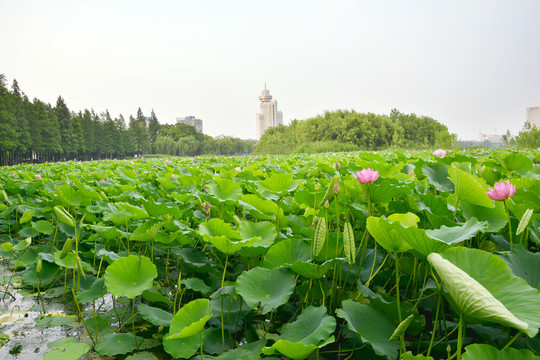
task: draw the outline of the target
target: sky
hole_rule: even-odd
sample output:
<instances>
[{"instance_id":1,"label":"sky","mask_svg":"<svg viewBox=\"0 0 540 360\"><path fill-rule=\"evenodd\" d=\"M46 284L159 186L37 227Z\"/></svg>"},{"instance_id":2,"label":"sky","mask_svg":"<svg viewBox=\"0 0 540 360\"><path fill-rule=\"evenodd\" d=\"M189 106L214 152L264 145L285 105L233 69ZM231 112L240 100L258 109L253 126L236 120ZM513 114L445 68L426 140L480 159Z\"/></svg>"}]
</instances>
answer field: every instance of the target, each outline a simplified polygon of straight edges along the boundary
<instances>
[{"instance_id":1,"label":"sky","mask_svg":"<svg viewBox=\"0 0 540 360\"><path fill-rule=\"evenodd\" d=\"M139 106L147 117L153 108L160 123L174 123L177 117L192 115L203 120L203 133L213 136L225 135L247 139L256 139L256 116L260 104L258 97L266 84L283 114L285 125L294 119L303 120L336 109L387 114L394 108L402 112L430 116L445 125L462 140L475 139L481 132L487 134L519 133L526 119L526 108L540 105L540 0L373 1L331 0L218 1L200 0L111 1L107 0L0 0L0 70L10 85L14 78L30 99L36 98L54 104L61 95L72 112L91 108L98 113L108 109L113 117L135 115Z\"/></svg>"}]
</instances>

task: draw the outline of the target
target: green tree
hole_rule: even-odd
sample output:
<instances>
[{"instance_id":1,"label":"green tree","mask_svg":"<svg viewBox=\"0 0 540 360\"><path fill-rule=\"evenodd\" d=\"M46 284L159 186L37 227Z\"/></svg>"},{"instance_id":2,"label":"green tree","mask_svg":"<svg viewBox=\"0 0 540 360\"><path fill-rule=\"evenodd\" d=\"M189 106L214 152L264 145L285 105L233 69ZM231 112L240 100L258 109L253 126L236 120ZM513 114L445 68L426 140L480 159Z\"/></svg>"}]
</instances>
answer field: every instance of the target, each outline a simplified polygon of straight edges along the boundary
<instances>
[{"instance_id":1,"label":"green tree","mask_svg":"<svg viewBox=\"0 0 540 360\"><path fill-rule=\"evenodd\" d=\"M153 109L152 109L150 118L148 126L149 138L151 146L151 150L154 154L156 149L155 146L156 140L160 129L160 125Z\"/></svg>"},{"instance_id":2,"label":"green tree","mask_svg":"<svg viewBox=\"0 0 540 360\"><path fill-rule=\"evenodd\" d=\"M60 95L57 100L56 106L54 110L60 129L61 142L62 150L63 154L68 158L76 153L77 149L75 142L74 144L73 124L70 112L62 97Z\"/></svg>"}]
</instances>

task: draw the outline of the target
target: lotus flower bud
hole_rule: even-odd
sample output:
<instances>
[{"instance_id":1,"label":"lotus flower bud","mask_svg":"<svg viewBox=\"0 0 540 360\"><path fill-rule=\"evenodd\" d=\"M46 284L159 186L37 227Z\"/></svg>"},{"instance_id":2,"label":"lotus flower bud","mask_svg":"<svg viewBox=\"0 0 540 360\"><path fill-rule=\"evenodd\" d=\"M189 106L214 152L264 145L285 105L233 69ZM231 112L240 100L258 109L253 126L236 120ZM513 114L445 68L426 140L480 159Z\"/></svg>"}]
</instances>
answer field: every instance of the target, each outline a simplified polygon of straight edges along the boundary
<instances>
[{"instance_id":1,"label":"lotus flower bud","mask_svg":"<svg viewBox=\"0 0 540 360\"><path fill-rule=\"evenodd\" d=\"M337 195L341 192L340 191L339 183L336 183L333 188L333 191L335 195Z\"/></svg>"}]
</instances>

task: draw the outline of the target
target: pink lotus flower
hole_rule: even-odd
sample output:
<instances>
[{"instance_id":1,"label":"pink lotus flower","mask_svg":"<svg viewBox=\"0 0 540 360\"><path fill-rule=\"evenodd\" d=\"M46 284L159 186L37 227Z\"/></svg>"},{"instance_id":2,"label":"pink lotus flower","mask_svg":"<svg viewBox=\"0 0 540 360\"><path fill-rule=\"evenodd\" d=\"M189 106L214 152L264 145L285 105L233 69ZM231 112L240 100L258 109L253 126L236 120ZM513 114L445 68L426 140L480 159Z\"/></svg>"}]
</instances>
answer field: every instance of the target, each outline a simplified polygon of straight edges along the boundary
<instances>
[{"instance_id":1,"label":"pink lotus flower","mask_svg":"<svg viewBox=\"0 0 540 360\"><path fill-rule=\"evenodd\" d=\"M363 184L375 182L378 179L379 175L378 171L374 171L370 168L366 169L362 169L362 170L357 172L357 178L359 182Z\"/></svg>"},{"instance_id":2,"label":"pink lotus flower","mask_svg":"<svg viewBox=\"0 0 540 360\"><path fill-rule=\"evenodd\" d=\"M241 167L236 167L234 170L238 172L241 172Z\"/></svg>"},{"instance_id":3,"label":"pink lotus flower","mask_svg":"<svg viewBox=\"0 0 540 360\"><path fill-rule=\"evenodd\" d=\"M498 201L504 200L508 199L514 195L516 191L515 185L511 184L509 180L507 180L506 183L502 182L498 182L494 184L494 189L488 188L488 191L486 193L490 199Z\"/></svg>"},{"instance_id":4,"label":"pink lotus flower","mask_svg":"<svg viewBox=\"0 0 540 360\"><path fill-rule=\"evenodd\" d=\"M172 178L176 178L175 174L172 174L171 176Z\"/></svg>"},{"instance_id":5,"label":"pink lotus flower","mask_svg":"<svg viewBox=\"0 0 540 360\"><path fill-rule=\"evenodd\" d=\"M43 177L39 174L35 174L35 178L38 179L42 178Z\"/></svg>"},{"instance_id":6,"label":"pink lotus flower","mask_svg":"<svg viewBox=\"0 0 540 360\"><path fill-rule=\"evenodd\" d=\"M100 179L100 182L105 182L107 180L103 179Z\"/></svg>"},{"instance_id":7,"label":"pink lotus flower","mask_svg":"<svg viewBox=\"0 0 540 360\"><path fill-rule=\"evenodd\" d=\"M435 156L436 156L440 158L444 158L446 156L447 152L448 151L438 148L440 149L435 150L432 154Z\"/></svg>"}]
</instances>

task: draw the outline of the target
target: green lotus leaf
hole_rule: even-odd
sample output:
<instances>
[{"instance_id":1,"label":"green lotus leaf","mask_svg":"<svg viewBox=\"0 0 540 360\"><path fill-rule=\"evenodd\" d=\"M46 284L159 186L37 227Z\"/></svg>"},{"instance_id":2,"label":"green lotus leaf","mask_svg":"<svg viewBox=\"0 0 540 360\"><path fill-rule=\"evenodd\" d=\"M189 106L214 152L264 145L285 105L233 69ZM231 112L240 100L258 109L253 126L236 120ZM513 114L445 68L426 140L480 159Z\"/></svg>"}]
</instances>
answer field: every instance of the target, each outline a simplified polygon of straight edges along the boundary
<instances>
[{"instance_id":1,"label":"green lotus leaf","mask_svg":"<svg viewBox=\"0 0 540 360\"><path fill-rule=\"evenodd\" d=\"M295 239L286 239L271 246L266 255L262 264L262 267L271 269L291 265L296 261L306 262L310 260L311 251L310 246L301 240Z\"/></svg>"},{"instance_id":2,"label":"green lotus leaf","mask_svg":"<svg viewBox=\"0 0 540 360\"><path fill-rule=\"evenodd\" d=\"M181 283L188 289L199 292L203 294L204 294L208 293L211 289L209 286L204 283L204 281L198 278L188 278L186 279L182 279Z\"/></svg>"},{"instance_id":3,"label":"green lotus leaf","mask_svg":"<svg viewBox=\"0 0 540 360\"><path fill-rule=\"evenodd\" d=\"M260 240L255 243L254 242L254 246L262 246L267 247L273 244L277 234L276 230L275 225L267 221L255 222L244 221L239 225L238 230L239 234L241 235L242 239L250 239L254 237L260 237Z\"/></svg>"},{"instance_id":4,"label":"green lotus leaf","mask_svg":"<svg viewBox=\"0 0 540 360\"><path fill-rule=\"evenodd\" d=\"M452 192L454 189L454 184L449 180L448 175L449 166L441 162L431 165L425 164L421 167L423 175L427 177L429 183L434 186L437 190L445 192Z\"/></svg>"},{"instance_id":5,"label":"green lotus leaf","mask_svg":"<svg viewBox=\"0 0 540 360\"><path fill-rule=\"evenodd\" d=\"M522 154L517 154L513 153L506 156L501 160L501 164L506 170L510 171L514 171L525 172L533 169L533 161L526 156Z\"/></svg>"},{"instance_id":6,"label":"green lotus leaf","mask_svg":"<svg viewBox=\"0 0 540 360\"><path fill-rule=\"evenodd\" d=\"M532 287L540 290L540 253L533 253L524 249L522 246L518 246L511 251L499 256L508 264L514 275L523 278Z\"/></svg>"},{"instance_id":7,"label":"green lotus leaf","mask_svg":"<svg viewBox=\"0 0 540 360\"><path fill-rule=\"evenodd\" d=\"M38 283L41 288L48 286L60 276L60 269L55 263L51 263L47 261L43 261L40 273L36 271L37 263L34 263L22 273L21 278L23 284L28 286L37 287Z\"/></svg>"},{"instance_id":8,"label":"green lotus leaf","mask_svg":"<svg viewBox=\"0 0 540 360\"><path fill-rule=\"evenodd\" d=\"M433 239L438 240L450 245L464 241L469 239L475 236L479 231L483 232L487 230L488 225L486 221L479 222L476 218L472 218L461 226L449 227L443 226L439 229L431 230L426 230L426 235Z\"/></svg>"},{"instance_id":9,"label":"green lotus leaf","mask_svg":"<svg viewBox=\"0 0 540 360\"><path fill-rule=\"evenodd\" d=\"M259 188L261 192L269 192L278 196L282 197L286 195L290 192L295 190L298 186L299 182L294 180L294 175L289 173L285 174L279 173L274 173L269 178L259 181Z\"/></svg>"},{"instance_id":10,"label":"green lotus leaf","mask_svg":"<svg viewBox=\"0 0 540 360\"><path fill-rule=\"evenodd\" d=\"M99 338L95 345L95 349L100 355L109 356L124 354L131 352L137 349L137 346L133 335L126 333L111 333L113 334L108 334ZM137 336L137 340L140 344L142 342L143 338Z\"/></svg>"},{"instance_id":11,"label":"green lotus leaf","mask_svg":"<svg viewBox=\"0 0 540 360\"><path fill-rule=\"evenodd\" d=\"M25 211L19 220L19 223L22 224L27 222L31 220L33 216L35 211L32 209L30 209Z\"/></svg>"},{"instance_id":12,"label":"green lotus leaf","mask_svg":"<svg viewBox=\"0 0 540 360\"><path fill-rule=\"evenodd\" d=\"M137 310L143 318L151 323L156 326L164 326L169 327L173 318L173 314L172 314L159 308L154 307L141 303L137 306Z\"/></svg>"},{"instance_id":13,"label":"green lotus leaf","mask_svg":"<svg viewBox=\"0 0 540 360\"><path fill-rule=\"evenodd\" d=\"M102 276L102 278L96 279L89 289L85 291L80 291L76 293L76 297L78 302L82 304L85 304L95 300L102 297L107 291L105 284L105 280Z\"/></svg>"},{"instance_id":14,"label":"green lotus leaf","mask_svg":"<svg viewBox=\"0 0 540 360\"><path fill-rule=\"evenodd\" d=\"M175 339L188 338L198 334L203 330L206 323L212 316L212 307L208 299L196 299L185 305L179 309L172 319L169 332L164 338L171 340Z\"/></svg>"},{"instance_id":15,"label":"green lotus leaf","mask_svg":"<svg viewBox=\"0 0 540 360\"><path fill-rule=\"evenodd\" d=\"M152 200L151 198L146 201L143 200L141 203L148 214L152 217L156 217L160 218L164 215L171 215L176 218L180 218L181 216L180 212L177 207L171 207L164 203L158 203Z\"/></svg>"},{"instance_id":16,"label":"green lotus leaf","mask_svg":"<svg viewBox=\"0 0 540 360\"><path fill-rule=\"evenodd\" d=\"M362 341L370 344L377 355L385 356L390 360L396 359L398 355L399 342L395 340L391 341L388 340L392 335L395 329L393 322L383 313L366 304L362 304L358 302L349 299L342 302L343 308L336 310L337 316L346 320L350 329L358 334Z\"/></svg>"},{"instance_id":17,"label":"green lotus leaf","mask_svg":"<svg viewBox=\"0 0 540 360\"><path fill-rule=\"evenodd\" d=\"M495 202L494 207L490 209L485 207L476 205L470 204L466 202L461 202L461 208L463 209L463 213L466 219L470 220L474 217L480 221L487 221L488 225L485 231L494 233L504 228L508 222L508 218L505 212L503 204L500 202Z\"/></svg>"},{"instance_id":18,"label":"green lotus leaf","mask_svg":"<svg viewBox=\"0 0 540 360\"><path fill-rule=\"evenodd\" d=\"M430 254L427 259L437 272L448 291L449 295L453 301L454 310L468 318L494 322L515 328L526 333L531 337L535 336L540 326L540 314L537 310L540 306L540 293L528 285L525 280L515 276L505 262L497 256L481 250L461 247L446 250L443 254Z\"/></svg>"},{"instance_id":19,"label":"green lotus leaf","mask_svg":"<svg viewBox=\"0 0 540 360\"><path fill-rule=\"evenodd\" d=\"M367 228L369 232L378 243L385 249L390 252L404 252L412 248L405 240L403 234L409 232L409 228L403 226L400 221L393 222L389 219L386 219L382 217L372 217L372 216L367 219ZM414 222L416 215L409 212L405 223L410 224ZM415 229L416 225L411 228ZM396 216L393 217L399 220Z\"/></svg>"},{"instance_id":20,"label":"green lotus leaf","mask_svg":"<svg viewBox=\"0 0 540 360\"><path fill-rule=\"evenodd\" d=\"M70 324L75 322L78 320L78 316L61 314L59 315L41 315L35 319L35 326L38 328L48 328L60 326Z\"/></svg>"},{"instance_id":21,"label":"green lotus leaf","mask_svg":"<svg viewBox=\"0 0 540 360\"><path fill-rule=\"evenodd\" d=\"M246 344L233 350L229 350L214 358L216 360L248 360L259 359L260 357L261 350L264 346L266 341L264 338L255 342Z\"/></svg>"},{"instance_id":22,"label":"green lotus leaf","mask_svg":"<svg viewBox=\"0 0 540 360\"><path fill-rule=\"evenodd\" d=\"M64 184L57 187L58 198L62 204L62 205L67 206L72 206L77 207L81 205L82 199L82 195L78 189L74 186L68 184Z\"/></svg>"},{"instance_id":23,"label":"green lotus leaf","mask_svg":"<svg viewBox=\"0 0 540 360\"><path fill-rule=\"evenodd\" d=\"M487 195L485 186L480 182L478 178L462 170L452 166L448 171L451 180L454 184L455 188L455 192L460 199L468 203L481 206L488 208L493 208L494 206L492 200Z\"/></svg>"},{"instance_id":24,"label":"green lotus leaf","mask_svg":"<svg viewBox=\"0 0 540 360\"><path fill-rule=\"evenodd\" d=\"M280 339L288 340L292 342L300 342L307 345L311 344L318 345L330 337L336 328L336 321L334 317L327 314L327 310L326 307L318 307L308 306L298 317L295 321L283 325Z\"/></svg>"},{"instance_id":25,"label":"green lotus leaf","mask_svg":"<svg viewBox=\"0 0 540 360\"><path fill-rule=\"evenodd\" d=\"M39 232L43 234L50 235L54 234L54 226L49 222L44 220L40 220L36 222L32 222L32 228Z\"/></svg>"},{"instance_id":26,"label":"green lotus leaf","mask_svg":"<svg viewBox=\"0 0 540 360\"><path fill-rule=\"evenodd\" d=\"M394 179L384 179L377 183L373 183L369 185L369 190L370 198L371 202L380 203L386 203L390 201L394 198L403 195L407 195L411 193L410 188L406 185Z\"/></svg>"},{"instance_id":27,"label":"green lotus leaf","mask_svg":"<svg viewBox=\"0 0 540 360\"><path fill-rule=\"evenodd\" d=\"M347 261L343 258L335 258L325 262L322 264L318 264L305 261L297 260L289 266L290 269L303 276L310 279L319 279L326 275L332 266L335 262L342 263Z\"/></svg>"},{"instance_id":28,"label":"green lotus leaf","mask_svg":"<svg viewBox=\"0 0 540 360\"><path fill-rule=\"evenodd\" d=\"M129 356L124 360L159 360L159 358L155 356L155 355L151 353L146 351L143 351Z\"/></svg>"},{"instance_id":29,"label":"green lotus leaf","mask_svg":"<svg viewBox=\"0 0 540 360\"><path fill-rule=\"evenodd\" d=\"M201 342L200 334L196 334L189 337L171 339L173 338L164 337L163 342L163 346L165 351L171 355L176 359L181 358L185 359L190 358L196 353L200 346Z\"/></svg>"},{"instance_id":30,"label":"green lotus leaf","mask_svg":"<svg viewBox=\"0 0 540 360\"><path fill-rule=\"evenodd\" d=\"M240 204L246 207L249 211L252 217L259 220L271 220L275 218L275 215L278 210L278 205L274 202L270 200L263 199L256 195L250 194L242 196L242 200L239 201Z\"/></svg>"},{"instance_id":31,"label":"green lotus leaf","mask_svg":"<svg viewBox=\"0 0 540 360\"><path fill-rule=\"evenodd\" d=\"M242 238L238 232L232 229L231 225L218 218L212 218L207 222L200 224L199 232L202 236L207 235L210 237L215 237L224 236L232 240L242 240Z\"/></svg>"},{"instance_id":32,"label":"green lotus leaf","mask_svg":"<svg viewBox=\"0 0 540 360\"><path fill-rule=\"evenodd\" d=\"M147 289L150 289L153 285L153 281L157 276L157 268L148 257L143 256L129 255L129 256L120 258L107 267L104 277L105 279L105 284L112 295L119 296L125 296L132 299L141 294Z\"/></svg>"},{"instance_id":33,"label":"green lotus leaf","mask_svg":"<svg viewBox=\"0 0 540 360\"><path fill-rule=\"evenodd\" d=\"M313 344L309 344L307 345L300 342L292 342L288 340L283 339L279 339L269 348L263 348L262 353L266 355L272 355L276 353L276 351L286 356L290 359L297 360L301 360L305 359L319 347Z\"/></svg>"},{"instance_id":34,"label":"green lotus leaf","mask_svg":"<svg viewBox=\"0 0 540 360\"><path fill-rule=\"evenodd\" d=\"M465 352L462 356L462 360L533 360L537 360L540 358L529 350L524 349L520 350L512 348L508 348L503 350L500 350L492 346L485 344L473 344L465 347Z\"/></svg>"},{"instance_id":35,"label":"green lotus leaf","mask_svg":"<svg viewBox=\"0 0 540 360\"><path fill-rule=\"evenodd\" d=\"M119 230L115 227L113 226L104 226L92 225L88 225L89 228L97 232L103 239L107 240L111 240L126 236L125 235L125 233Z\"/></svg>"},{"instance_id":36,"label":"green lotus leaf","mask_svg":"<svg viewBox=\"0 0 540 360\"><path fill-rule=\"evenodd\" d=\"M284 269L269 269L256 267L248 271L242 273L237 279L236 290L242 297L249 307L253 308L260 303L261 305L261 312L265 314L281 305L285 304L294 290L296 283L295 276L290 272Z\"/></svg>"},{"instance_id":37,"label":"green lotus leaf","mask_svg":"<svg viewBox=\"0 0 540 360\"><path fill-rule=\"evenodd\" d=\"M218 177L214 178L215 183L208 186L210 194L217 198L220 202L229 201L234 201L239 200L242 196L242 190L239 184L235 181Z\"/></svg>"},{"instance_id":38,"label":"green lotus leaf","mask_svg":"<svg viewBox=\"0 0 540 360\"><path fill-rule=\"evenodd\" d=\"M433 357L429 356L425 356L421 354L414 355L410 352L407 352L402 354L400 360L434 360Z\"/></svg>"},{"instance_id":39,"label":"green lotus leaf","mask_svg":"<svg viewBox=\"0 0 540 360\"><path fill-rule=\"evenodd\" d=\"M43 360L76 360L82 357L89 352L91 348L88 344L84 343L70 342L66 342L55 347L54 350L48 352L43 356Z\"/></svg>"}]
</instances>

